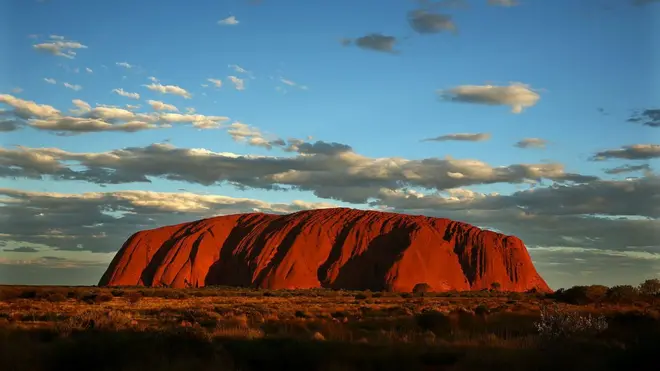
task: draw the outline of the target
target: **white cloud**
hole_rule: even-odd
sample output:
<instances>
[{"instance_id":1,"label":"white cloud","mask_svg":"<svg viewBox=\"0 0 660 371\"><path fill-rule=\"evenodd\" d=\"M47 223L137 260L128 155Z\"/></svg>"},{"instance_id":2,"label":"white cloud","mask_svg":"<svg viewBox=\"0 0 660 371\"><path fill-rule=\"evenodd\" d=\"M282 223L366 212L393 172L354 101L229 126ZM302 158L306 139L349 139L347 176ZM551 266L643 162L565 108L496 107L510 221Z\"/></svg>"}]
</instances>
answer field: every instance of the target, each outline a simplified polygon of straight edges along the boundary
<instances>
[{"instance_id":1,"label":"white cloud","mask_svg":"<svg viewBox=\"0 0 660 371\"><path fill-rule=\"evenodd\" d=\"M140 94L138 93L133 93L124 91L122 88L118 88L120 89L113 89L112 92L124 97L135 100L139 100L140 98Z\"/></svg>"},{"instance_id":2,"label":"white cloud","mask_svg":"<svg viewBox=\"0 0 660 371\"><path fill-rule=\"evenodd\" d=\"M432 138L428 138L421 141L436 141L440 142L445 141L465 141L476 142L489 140L491 138L491 134L487 133L455 133L451 134L448 134Z\"/></svg>"},{"instance_id":3,"label":"white cloud","mask_svg":"<svg viewBox=\"0 0 660 371\"><path fill-rule=\"evenodd\" d=\"M222 85L222 80L219 79L209 78L206 80L210 82L217 88L220 88Z\"/></svg>"},{"instance_id":4,"label":"white cloud","mask_svg":"<svg viewBox=\"0 0 660 371\"><path fill-rule=\"evenodd\" d=\"M513 145L519 148L545 148L547 143L547 141L543 139L539 138L524 138Z\"/></svg>"},{"instance_id":5,"label":"white cloud","mask_svg":"<svg viewBox=\"0 0 660 371\"><path fill-rule=\"evenodd\" d=\"M134 66L126 62L116 62L116 65L124 68L129 69L133 68Z\"/></svg>"},{"instance_id":6,"label":"white cloud","mask_svg":"<svg viewBox=\"0 0 660 371\"><path fill-rule=\"evenodd\" d=\"M91 73L89 74L93 73L93 70L91 68L87 67L85 69L87 73Z\"/></svg>"},{"instance_id":7,"label":"white cloud","mask_svg":"<svg viewBox=\"0 0 660 371\"><path fill-rule=\"evenodd\" d=\"M45 52L53 55L60 56L71 59L75 58L76 54L75 50L80 49L85 49L88 47L76 41L67 41L63 39L59 40L41 43L33 45L33 48L39 51Z\"/></svg>"},{"instance_id":8,"label":"white cloud","mask_svg":"<svg viewBox=\"0 0 660 371\"><path fill-rule=\"evenodd\" d=\"M74 117L68 116L55 119L39 120L34 120L30 122L30 126L36 129L61 132L76 133L108 132L112 131L127 132L135 132L145 130L158 128L158 126L144 121L131 121L119 123L112 123L100 118L96 118Z\"/></svg>"},{"instance_id":9,"label":"white cloud","mask_svg":"<svg viewBox=\"0 0 660 371\"><path fill-rule=\"evenodd\" d=\"M165 103L161 101L152 100L148 100L147 103L156 111L172 111L177 112L179 111L177 107L173 105Z\"/></svg>"},{"instance_id":10,"label":"white cloud","mask_svg":"<svg viewBox=\"0 0 660 371\"><path fill-rule=\"evenodd\" d=\"M55 79L51 78L44 78L44 81L50 84L55 84L57 83Z\"/></svg>"},{"instance_id":11,"label":"white cloud","mask_svg":"<svg viewBox=\"0 0 660 371\"><path fill-rule=\"evenodd\" d=\"M76 108L72 109L70 109L70 112L74 114L81 115L91 111L91 106L86 102L79 99L74 99L72 102Z\"/></svg>"},{"instance_id":12,"label":"white cloud","mask_svg":"<svg viewBox=\"0 0 660 371\"><path fill-rule=\"evenodd\" d=\"M195 127L199 129L213 129L222 127L222 123L230 119L224 116L209 116L197 114L164 113L159 115L159 120L166 123L174 123L189 122Z\"/></svg>"},{"instance_id":13,"label":"white cloud","mask_svg":"<svg viewBox=\"0 0 660 371\"><path fill-rule=\"evenodd\" d=\"M246 74L250 75L252 73L240 66L235 64L231 64L227 66L235 71L235 72L240 73Z\"/></svg>"},{"instance_id":14,"label":"white cloud","mask_svg":"<svg viewBox=\"0 0 660 371\"><path fill-rule=\"evenodd\" d=\"M14 113L19 117L25 119L36 117L46 118L58 116L61 113L56 109L49 105L44 105L38 104L33 101L29 101L14 97L14 96L6 94L0 94L0 103L6 104L10 106L14 109Z\"/></svg>"},{"instance_id":15,"label":"white cloud","mask_svg":"<svg viewBox=\"0 0 660 371\"><path fill-rule=\"evenodd\" d=\"M158 92L162 94L171 94L180 96L186 99L191 99L192 95L186 90L178 86L174 85L162 85L158 83L154 83L147 85L143 85L150 90Z\"/></svg>"},{"instance_id":16,"label":"white cloud","mask_svg":"<svg viewBox=\"0 0 660 371\"><path fill-rule=\"evenodd\" d=\"M219 21L218 22L219 25L236 25L240 23L236 18L235 16L230 16L226 18Z\"/></svg>"},{"instance_id":17,"label":"white cloud","mask_svg":"<svg viewBox=\"0 0 660 371\"><path fill-rule=\"evenodd\" d=\"M280 77L279 81L288 86L297 88L303 90L307 90L308 88L307 86L303 85L301 85L291 80L283 78Z\"/></svg>"},{"instance_id":18,"label":"white cloud","mask_svg":"<svg viewBox=\"0 0 660 371\"><path fill-rule=\"evenodd\" d=\"M464 85L445 90L438 91L441 98L448 101L489 105L504 105L512 107L512 113L521 113L524 108L534 106L540 98L539 94L530 89L529 85L518 83L512 83L508 86L500 86L486 85L482 86L474 85Z\"/></svg>"},{"instance_id":19,"label":"white cloud","mask_svg":"<svg viewBox=\"0 0 660 371\"><path fill-rule=\"evenodd\" d=\"M225 116L210 116L194 113L194 110L188 109L188 114L168 113L137 113L132 111L139 109L139 105L125 105L126 109L116 106L98 104L94 107L82 100L76 98L72 101L74 107L70 109L71 116L62 115L57 109L48 105L43 105L17 98L11 95L3 94L0 98L0 103L11 106L14 110L8 111L0 109L7 118L0 121L0 131L14 131L26 126L41 130L51 131L61 135L69 135L94 132L109 131L131 132L172 127L172 124L189 124L198 129L213 129L222 127L223 123L230 119ZM175 106L158 101L151 100L147 102L157 111L171 110L178 111ZM3 173L0 169L0 178Z\"/></svg>"},{"instance_id":20,"label":"white cloud","mask_svg":"<svg viewBox=\"0 0 660 371\"><path fill-rule=\"evenodd\" d=\"M234 85L236 90L245 90L245 85L244 80L239 78L235 76L229 76L228 78Z\"/></svg>"},{"instance_id":21,"label":"white cloud","mask_svg":"<svg viewBox=\"0 0 660 371\"><path fill-rule=\"evenodd\" d=\"M156 77L152 76L149 76L148 79L154 83L158 83L159 81Z\"/></svg>"},{"instance_id":22,"label":"white cloud","mask_svg":"<svg viewBox=\"0 0 660 371\"><path fill-rule=\"evenodd\" d=\"M63 84L65 87L75 91L78 91L82 89L82 86L75 84L71 84L67 82L64 82Z\"/></svg>"}]
</instances>

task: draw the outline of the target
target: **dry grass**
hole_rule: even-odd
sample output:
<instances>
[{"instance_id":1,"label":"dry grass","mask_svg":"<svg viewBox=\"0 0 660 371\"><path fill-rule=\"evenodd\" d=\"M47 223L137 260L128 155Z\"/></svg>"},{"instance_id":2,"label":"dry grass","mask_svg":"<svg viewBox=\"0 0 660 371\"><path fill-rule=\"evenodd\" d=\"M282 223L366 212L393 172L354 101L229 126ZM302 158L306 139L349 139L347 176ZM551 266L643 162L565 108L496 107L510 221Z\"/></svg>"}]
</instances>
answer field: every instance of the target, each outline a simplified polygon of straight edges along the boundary
<instances>
[{"instance_id":1,"label":"dry grass","mask_svg":"<svg viewBox=\"0 0 660 371\"><path fill-rule=\"evenodd\" d=\"M655 356L650 345L660 342L660 303L653 300L639 300L625 304L602 302L578 306L559 302L555 299L536 294L511 294L496 292L398 294L320 290L274 291L222 288L176 290L135 288L109 289L52 287L0 287L0 370L55 370L76 368L103 370L140 370L157 368L162 371L198 369L229 370L295 369L308 370L440 370L505 369L509 370L582 369L636 369ZM549 342L539 337L534 325L542 305L556 305L559 311L575 311L606 315L611 325L606 332L586 338L567 338Z\"/></svg>"}]
</instances>

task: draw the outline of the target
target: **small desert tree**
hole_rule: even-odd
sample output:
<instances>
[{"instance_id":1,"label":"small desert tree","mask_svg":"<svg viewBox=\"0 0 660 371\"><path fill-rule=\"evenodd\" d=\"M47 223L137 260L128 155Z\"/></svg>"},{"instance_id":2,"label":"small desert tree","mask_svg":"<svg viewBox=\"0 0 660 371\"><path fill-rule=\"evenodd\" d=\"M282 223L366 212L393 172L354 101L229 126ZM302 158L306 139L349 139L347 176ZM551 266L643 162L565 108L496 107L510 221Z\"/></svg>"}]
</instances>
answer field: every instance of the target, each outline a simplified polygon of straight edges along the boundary
<instances>
[{"instance_id":1,"label":"small desert tree","mask_svg":"<svg viewBox=\"0 0 660 371\"><path fill-rule=\"evenodd\" d=\"M491 286L490 284L492 290L499 291L501 287L501 284L498 282L493 282L492 284L491 282Z\"/></svg>"},{"instance_id":2,"label":"small desert tree","mask_svg":"<svg viewBox=\"0 0 660 371\"><path fill-rule=\"evenodd\" d=\"M644 295L654 296L660 294L660 280L658 279L649 279L640 284L639 287L639 291Z\"/></svg>"}]
</instances>

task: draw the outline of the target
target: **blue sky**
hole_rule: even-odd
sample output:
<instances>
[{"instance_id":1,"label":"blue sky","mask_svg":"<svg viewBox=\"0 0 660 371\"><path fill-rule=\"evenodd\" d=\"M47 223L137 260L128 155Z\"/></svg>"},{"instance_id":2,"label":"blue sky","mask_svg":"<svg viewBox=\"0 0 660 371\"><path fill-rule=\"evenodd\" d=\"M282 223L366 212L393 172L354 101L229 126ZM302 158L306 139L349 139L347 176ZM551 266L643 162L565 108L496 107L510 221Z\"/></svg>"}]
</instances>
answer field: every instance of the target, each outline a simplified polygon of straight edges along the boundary
<instances>
[{"instance_id":1,"label":"blue sky","mask_svg":"<svg viewBox=\"0 0 660 371\"><path fill-rule=\"evenodd\" d=\"M0 59L0 69L7 72L0 80L0 93L54 107L67 116L75 98L95 105L142 105L129 110L147 115L154 112L146 100L155 100L176 106L181 114L190 106L199 115L230 117L223 128L200 129L184 124L134 132L94 132L55 136L55 130L35 130L28 117L20 129L2 132L0 142L4 149L53 147L71 153L96 153L166 142L178 148L200 148L243 155L293 156L297 154L236 141L225 128L238 121L274 138L344 143L366 158L399 158L410 160L448 157L481 161L493 167L517 164L562 163L565 172L600 178L601 182L622 182L626 176L643 183L658 179L652 172L608 174L602 170L626 164L657 168L657 155L588 161L595 153L637 144L658 144L658 128L627 122L638 111L655 108L659 99L657 74L654 65L660 4L633 5L633 1L557 1L521 0L517 6L501 6L484 0L444 1L428 8L413 0L371 1L196 1L192 4L172 0L157 3L129 1L16 1L0 1L3 29L0 46L9 57ZM282 192L259 189L241 190L226 184L205 185L198 182L167 181L154 176L151 183L131 182L102 186L91 181L55 180L46 174L39 178L21 176L0 178L1 188L25 191L66 193L132 191L178 192L182 190L285 204L295 200L367 208L365 203L348 202L348 197L320 197L311 190ZM506 104L482 104L442 100L436 92L469 85L509 87L512 82L523 83L540 98L517 114ZM66 247L9 236L0 257L7 266L30 265L34 256L59 256ZM555 251L538 250L539 269L553 286L606 280L599 258L613 256L592 251L594 274L561 276L556 267L543 265ZM422 8L433 14L450 15L457 32L418 33L407 23L407 13ZM624 254L620 258L645 267L622 271L622 280L637 281L660 272L657 242L648 242L650 256L643 259ZM395 53L358 48L356 39L372 33L396 37ZM476 192L508 194L523 189L518 182L489 184L466 181L458 187ZM55 55L34 46L57 41L61 38L87 47L75 49L75 58ZM454 133L490 133L487 141L420 141ZM181 87L192 95L191 99L146 89L152 75L161 84ZM401 208L396 210L462 218L454 210ZM545 140L545 148L516 148L513 144L528 137ZM6 251L33 243L42 250L34 254ZM421 183L410 187L428 194L444 190L439 186L422 187ZM141 95L139 99L130 99L112 92L114 88ZM238 91L228 76L242 79L246 89ZM237 24L223 25L218 21L233 16ZM221 88L215 88L208 78L223 80ZM7 160L0 163L17 169L22 166ZM77 91L63 86L64 82L82 87ZM606 251L626 249L613 243ZM341 45L344 38L352 39L352 46ZM250 73L236 71L230 65L238 65ZM488 226L488 220L466 220ZM48 228L47 224L32 224L31 228ZM0 281L18 280L0 275ZM83 283L94 283L98 277L91 277ZM392 207L383 199L379 206ZM96 251L103 256L113 251Z\"/></svg>"}]
</instances>

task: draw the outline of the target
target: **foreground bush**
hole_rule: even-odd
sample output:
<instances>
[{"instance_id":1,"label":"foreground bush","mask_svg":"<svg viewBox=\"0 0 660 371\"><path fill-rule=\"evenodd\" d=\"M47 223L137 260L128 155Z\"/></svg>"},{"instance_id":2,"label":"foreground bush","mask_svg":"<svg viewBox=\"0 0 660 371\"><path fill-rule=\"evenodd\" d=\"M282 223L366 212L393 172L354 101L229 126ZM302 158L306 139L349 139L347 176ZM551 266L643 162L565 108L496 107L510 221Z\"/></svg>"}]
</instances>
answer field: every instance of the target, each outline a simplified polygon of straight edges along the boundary
<instances>
[{"instance_id":1,"label":"foreground bush","mask_svg":"<svg viewBox=\"0 0 660 371\"><path fill-rule=\"evenodd\" d=\"M608 328L608 322L603 315L596 317L589 314L581 314L577 312L566 312L556 309L550 310L546 307L542 307L540 313L541 317L539 321L534 324L541 338L552 339L565 338L580 335L592 335L600 333L604 331Z\"/></svg>"}]
</instances>

